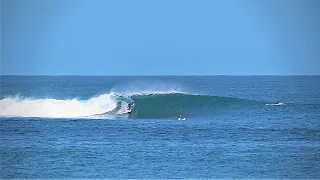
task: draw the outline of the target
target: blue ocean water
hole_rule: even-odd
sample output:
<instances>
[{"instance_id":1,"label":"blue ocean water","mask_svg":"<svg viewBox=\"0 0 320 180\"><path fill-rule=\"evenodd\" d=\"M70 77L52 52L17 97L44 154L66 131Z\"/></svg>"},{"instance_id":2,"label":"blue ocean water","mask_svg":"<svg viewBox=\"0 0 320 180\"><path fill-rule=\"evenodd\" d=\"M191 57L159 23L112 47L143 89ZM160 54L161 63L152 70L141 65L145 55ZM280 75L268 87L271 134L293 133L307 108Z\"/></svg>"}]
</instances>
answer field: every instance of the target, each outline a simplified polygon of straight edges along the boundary
<instances>
[{"instance_id":1,"label":"blue ocean water","mask_svg":"<svg viewBox=\"0 0 320 180\"><path fill-rule=\"evenodd\" d=\"M111 76L107 77L87 76L1 76L0 117L1 140L0 153L1 161L0 178L114 178L119 179L186 178L320 178L320 76L162 76L140 77ZM129 102L135 102L130 117L125 108ZM286 104L278 106L265 106L279 100ZM188 119L177 120L180 114Z\"/></svg>"}]
</instances>

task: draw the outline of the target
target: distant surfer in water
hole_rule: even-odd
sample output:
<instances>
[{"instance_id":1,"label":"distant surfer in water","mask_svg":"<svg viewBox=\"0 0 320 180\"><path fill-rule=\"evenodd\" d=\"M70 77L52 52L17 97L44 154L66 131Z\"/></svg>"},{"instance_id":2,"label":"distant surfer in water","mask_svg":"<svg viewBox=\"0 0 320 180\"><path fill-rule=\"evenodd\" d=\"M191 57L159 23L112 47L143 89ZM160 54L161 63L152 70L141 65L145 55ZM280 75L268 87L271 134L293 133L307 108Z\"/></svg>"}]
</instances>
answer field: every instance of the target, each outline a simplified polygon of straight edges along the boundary
<instances>
[{"instance_id":1,"label":"distant surfer in water","mask_svg":"<svg viewBox=\"0 0 320 180\"><path fill-rule=\"evenodd\" d=\"M285 105L284 103L278 100L278 101L272 104L265 104L268 106L272 106Z\"/></svg>"},{"instance_id":2,"label":"distant surfer in water","mask_svg":"<svg viewBox=\"0 0 320 180\"><path fill-rule=\"evenodd\" d=\"M181 114L180 116L179 114L178 120L186 120L186 118L182 118Z\"/></svg>"}]
</instances>

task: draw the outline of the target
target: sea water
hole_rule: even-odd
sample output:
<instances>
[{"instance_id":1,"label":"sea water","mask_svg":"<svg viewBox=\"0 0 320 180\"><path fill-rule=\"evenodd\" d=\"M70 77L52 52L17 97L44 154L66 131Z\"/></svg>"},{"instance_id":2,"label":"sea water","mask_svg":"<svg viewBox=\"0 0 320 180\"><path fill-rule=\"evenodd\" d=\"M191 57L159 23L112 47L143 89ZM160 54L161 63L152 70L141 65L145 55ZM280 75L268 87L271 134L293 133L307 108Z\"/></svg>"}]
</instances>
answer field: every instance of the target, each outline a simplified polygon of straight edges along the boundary
<instances>
[{"instance_id":1,"label":"sea water","mask_svg":"<svg viewBox=\"0 0 320 180\"><path fill-rule=\"evenodd\" d=\"M1 142L0 151L1 163L0 178L108 178L125 179L132 178L147 179L156 178L160 179L183 178L187 179L218 178L320 178L320 76L154 76L146 77L106 76L1 76L0 117ZM134 102L134 107L130 117L126 110L129 102ZM279 100L286 104L279 106L265 106ZM178 120L179 115L186 118L186 120Z\"/></svg>"}]
</instances>

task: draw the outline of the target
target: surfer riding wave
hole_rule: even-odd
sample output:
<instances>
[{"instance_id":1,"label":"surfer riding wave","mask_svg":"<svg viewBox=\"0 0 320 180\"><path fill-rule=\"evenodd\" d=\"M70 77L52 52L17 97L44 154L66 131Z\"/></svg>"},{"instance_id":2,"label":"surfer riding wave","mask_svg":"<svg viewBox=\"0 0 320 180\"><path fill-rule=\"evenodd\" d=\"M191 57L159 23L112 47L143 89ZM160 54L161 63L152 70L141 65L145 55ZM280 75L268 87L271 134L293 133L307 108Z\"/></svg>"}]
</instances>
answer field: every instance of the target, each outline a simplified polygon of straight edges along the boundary
<instances>
[{"instance_id":1,"label":"surfer riding wave","mask_svg":"<svg viewBox=\"0 0 320 180\"><path fill-rule=\"evenodd\" d=\"M134 106L134 102L132 102L128 104L127 109L128 117L131 118L132 110Z\"/></svg>"}]
</instances>

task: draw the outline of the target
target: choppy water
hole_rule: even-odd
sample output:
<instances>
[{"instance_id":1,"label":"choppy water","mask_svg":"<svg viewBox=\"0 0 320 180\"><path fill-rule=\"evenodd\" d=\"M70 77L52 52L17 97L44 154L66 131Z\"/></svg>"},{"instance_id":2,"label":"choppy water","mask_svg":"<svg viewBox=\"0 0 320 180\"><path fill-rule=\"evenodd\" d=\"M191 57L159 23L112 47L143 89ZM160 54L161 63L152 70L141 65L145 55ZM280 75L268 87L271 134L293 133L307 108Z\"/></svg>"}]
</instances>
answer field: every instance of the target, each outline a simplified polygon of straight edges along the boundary
<instances>
[{"instance_id":1,"label":"choppy water","mask_svg":"<svg viewBox=\"0 0 320 180\"><path fill-rule=\"evenodd\" d=\"M1 178L173 178L320 178L320 76L245 76L241 77L231 76L190 76L180 77L170 76L148 77L92 77L70 76L1 76L0 116L1 120L0 150L1 160ZM125 108L129 102L135 103L130 119ZM284 101L285 105L279 106L265 106L278 100ZM182 122L177 119L180 114L188 119Z\"/></svg>"}]
</instances>

